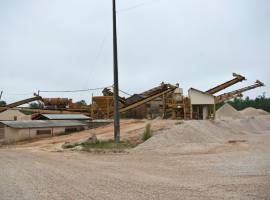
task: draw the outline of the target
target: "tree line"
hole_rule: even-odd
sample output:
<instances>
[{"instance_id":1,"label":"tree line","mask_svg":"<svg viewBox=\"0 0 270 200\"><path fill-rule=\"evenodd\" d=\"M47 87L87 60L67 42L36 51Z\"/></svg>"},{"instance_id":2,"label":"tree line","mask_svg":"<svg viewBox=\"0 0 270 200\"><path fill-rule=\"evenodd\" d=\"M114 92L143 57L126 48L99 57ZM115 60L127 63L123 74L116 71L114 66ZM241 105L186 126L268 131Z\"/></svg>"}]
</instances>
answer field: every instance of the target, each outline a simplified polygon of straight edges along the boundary
<instances>
[{"instance_id":1,"label":"tree line","mask_svg":"<svg viewBox=\"0 0 270 200\"><path fill-rule=\"evenodd\" d=\"M228 103L236 109L238 110L242 110L248 107L253 107L253 108L265 110L265 111L270 112L270 98L265 96L265 94L261 95L256 97L257 98L251 99L250 97L242 98L236 98L227 102ZM217 104L217 109L218 108L225 104L223 103L218 105Z\"/></svg>"}]
</instances>

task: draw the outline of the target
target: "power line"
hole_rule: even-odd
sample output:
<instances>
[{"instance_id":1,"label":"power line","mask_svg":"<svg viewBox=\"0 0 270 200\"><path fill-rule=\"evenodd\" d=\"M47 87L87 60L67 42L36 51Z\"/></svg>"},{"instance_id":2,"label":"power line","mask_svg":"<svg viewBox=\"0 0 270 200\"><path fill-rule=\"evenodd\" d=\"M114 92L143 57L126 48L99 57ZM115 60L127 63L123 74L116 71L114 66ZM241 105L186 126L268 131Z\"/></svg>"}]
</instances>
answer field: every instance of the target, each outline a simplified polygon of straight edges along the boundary
<instances>
[{"instance_id":1,"label":"power line","mask_svg":"<svg viewBox=\"0 0 270 200\"><path fill-rule=\"evenodd\" d=\"M5 95L14 96L22 96L29 95L33 95L34 92L22 93L9 93L5 92Z\"/></svg>"},{"instance_id":2,"label":"power line","mask_svg":"<svg viewBox=\"0 0 270 200\"><path fill-rule=\"evenodd\" d=\"M132 95L124 91L119 89L119 91L127 95L132 96Z\"/></svg>"},{"instance_id":3,"label":"power line","mask_svg":"<svg viewBox=\"0 0 270 200\"><path fill-rule=\"evenodd\" d=\"M105 87L93 88L86 89L70 90L61 90L63 91L59 90L39 90L39 93L70 93L85 92L90 91L101 90L105 88L111 87L113 86L109 86Z\"/></svg>"},{"instance_id":4,"label":"power line","mask_svg":"<svg viewBox=\"0 0 270 200\"><path fill-rule=\"evenodd\" d=\"M97 65L101 55L103 49L108 35L108 33L107 31L104 35L104 36L102 40L98 49L98 51L93 63L94 67L95 66ZM90 77L92 73L90 73L85 83L86 88L87 87Z\"/></svg>"},{"instance_id":5,"label":"power line","mask_svg":"<svg viewBox=\"0 0 270 200\"><path fill-rule=\"evenodd\" d=\"M129 11L137 8L142 7L146 5L148 5L159 1L161 0L151 0L153 1L141 3L130 7L117 10L117 14L118 13Z\"/></svg>"}]
</instances>

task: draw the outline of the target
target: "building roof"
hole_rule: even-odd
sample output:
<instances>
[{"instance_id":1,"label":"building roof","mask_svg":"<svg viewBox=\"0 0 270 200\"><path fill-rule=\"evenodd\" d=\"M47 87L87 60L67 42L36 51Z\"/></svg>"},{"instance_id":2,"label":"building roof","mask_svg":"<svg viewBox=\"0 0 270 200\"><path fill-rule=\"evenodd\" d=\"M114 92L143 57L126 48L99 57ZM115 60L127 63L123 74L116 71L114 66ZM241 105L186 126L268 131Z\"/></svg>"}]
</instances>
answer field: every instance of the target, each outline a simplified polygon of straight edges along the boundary
<instances>
[{"instance_id":1,"label":"building roof","mask_svg":"<svg viewBox=\"0 0 270 200\"><path fill-rule=\"evenodd\" d=\"M82 114L41 114L34 118L37 119L41 119L58 120L87 120L91 119L91 118Z\"/></svg>"},{"instance_id":2,"label":"building roof","mask_svg":"<svg viewBox=\"0 0 270 200\"><path fill-rule=\"evenodd\" d=\"M85 126L88 124L79 121L73 120L34 120L27 120L23 121L0 121L0 125L1 123L9 127L18 129L35 128L46 128L63 127L68 127L81 126Z\"/></svg>"},{"instance_id":3,"label":"building roof","mask_svg":"<svg viewBox=\"0 0 270 200\"><path fill-rule=\"evenodd\" d=\"M211 105L215 104L215 97L212 95L193 88L190 88L188 92L191 104L194 105Z\"/></svg>"},{"instance_id":4,"label":"building roof","mask_svg":"<svg viewBox=\"0 0 270 200\"><path fill-rule=\"evenodd\" d=\"M96 119L98 120L93 120L90 122L95 123L112 123L115 121L111 119Z\"/></svg>"},{"instance_id":5,"label":"building roof","mask_svg":"<svg viewBox=\"0 0 270 200\"><path fill-rule=\"evenodd\" d=\"M190 88L189 90L193 90L202 94L210 96L214 96L214 95L204 92L200 90L194 88Z\"/></svg>"}]
</instances>

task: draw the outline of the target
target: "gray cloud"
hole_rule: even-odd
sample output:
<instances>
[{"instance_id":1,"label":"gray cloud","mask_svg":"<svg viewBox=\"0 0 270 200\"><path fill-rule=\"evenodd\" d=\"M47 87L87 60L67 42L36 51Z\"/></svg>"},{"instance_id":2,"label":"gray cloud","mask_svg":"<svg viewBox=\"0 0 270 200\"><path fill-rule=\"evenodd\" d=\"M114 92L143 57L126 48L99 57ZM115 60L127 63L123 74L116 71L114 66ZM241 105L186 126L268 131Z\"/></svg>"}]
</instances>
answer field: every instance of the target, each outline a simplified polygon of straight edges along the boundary
<instances>
[{"instance_id":1,"label":"gray cloud","mask_svg":"<svg viewBox=\"0 0 270 200\"><path fill-rule=\"evenodd\" d=\"M254 83L255 79L260 79L269 85L270 41L270 3L266 0L224 0L220 1L208 0L161 0L157 1L145 0L118 0L119 67L120 83L120 88L130 93L136 93L155 86L163 81L173 83L179 82L185 91L190 87L206 90L231 78L231 72L237 72L246 76L248 80L229 89L230 90ZM113 81L112 72L112 37L111 0L105 0L73 0L43 1L29 0L21 1L17 0L7 1L1 0L0 5L0 62L1 76L0 89L4 91L4 99L11 102L28 96L15 96L8 93L20 93L36 91L40 89L53 90L92 88L111 85ZM75 100L84 99L89 101L92 92L76 94L43 94L47 96L69 96ZM245 94L253 97L264 92L270 93L269 87L264 87ZM121 10L134 6L134 8L126 11ZM95 96L101 92L94 92Z\"/></svg>"}]
</instances>

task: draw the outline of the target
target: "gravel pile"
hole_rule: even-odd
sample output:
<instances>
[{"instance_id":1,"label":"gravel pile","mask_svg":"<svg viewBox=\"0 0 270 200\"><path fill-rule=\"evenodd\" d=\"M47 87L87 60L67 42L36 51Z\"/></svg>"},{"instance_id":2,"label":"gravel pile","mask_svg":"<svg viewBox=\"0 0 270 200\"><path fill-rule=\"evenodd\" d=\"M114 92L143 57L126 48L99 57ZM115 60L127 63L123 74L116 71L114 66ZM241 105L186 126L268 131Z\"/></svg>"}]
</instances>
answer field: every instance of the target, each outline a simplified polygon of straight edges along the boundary
<instances>
[{"instance_id":1,"label":"gravel pile","mask_svg":"<svg viewBox=\"0 0 270 200\"><path fill-rule=\"evenodd\" d=\"M245 109L239 112L241 113L241 114L247 117L251 117L263 115L270 115L270 113L267 112L261 109L258 109L250 107Z\"/></svg>"},{"instance_id":2,"label":"gravel pile","mask_svg":"<svg viewBox=\"0 0 270 200\"><path fill-rule=\"evenodd\" d=\"M216 119L226 120L229 119L239 119L243 118L243 115L230 105L228 104L224 104L223 106L216 111Z\"/></svg>"},{"instance_id":3,"label":"gravel pile","mask_svg":"<svg viewBox=\"0 0 270 200\"><path fill-rule=\"evenodd\" d=\"M169 129L161 131L145 142L131 151L138 153L162 153L169 154L173 153L178 154L190 154L213 153L228 151L233 151L247 149L249 144L249 137L256 137L256 134L270 134L270 115L262 114L260 110L254 109L257 115L253 114L248 117L242 114L229 105L227 103L217 111L217 118L215 121L203 120L199 120L185 121L184 124L173 126ZM253 109L246 109L250 114Z\"/></svg>"},{"instance_id":4,"label":"gravel pile","mask_svg":"<svg viewBox=\"0 0 270 200\"><path fill-rule=\"evenodd\" d=\"M246 134L242 132L237 131L230 127L221 126L219 122L205 121L193 121L187 121L181 125L176 125L170 129L162 131L134 149L133 152L140 153L148 153L152 152L159 153L168 153L187 154L206 153L215 152L228 147L224 147L228 141L233 140L246 140Z\"/></svg>"}]
</instances>

